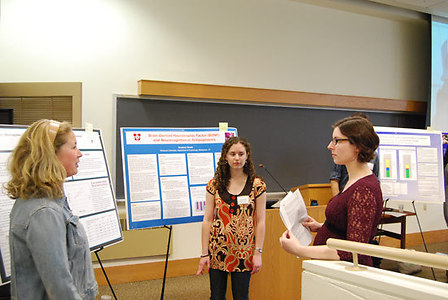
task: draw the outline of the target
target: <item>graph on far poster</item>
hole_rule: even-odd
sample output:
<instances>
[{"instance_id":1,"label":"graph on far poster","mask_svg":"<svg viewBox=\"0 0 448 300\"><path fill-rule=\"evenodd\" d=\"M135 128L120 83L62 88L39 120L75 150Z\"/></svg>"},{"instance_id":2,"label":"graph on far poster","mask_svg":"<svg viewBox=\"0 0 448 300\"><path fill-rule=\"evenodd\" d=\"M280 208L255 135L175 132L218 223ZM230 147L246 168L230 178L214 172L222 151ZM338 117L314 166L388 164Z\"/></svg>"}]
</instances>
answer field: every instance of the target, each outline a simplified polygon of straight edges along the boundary
<instances>
[{"instance_id":1,"label":"graph on far poster","mask_svg":"<svg viewBox=\"0 0 448 300\"><path fill-rule=\"evenodd\" d=\"M202 221L205 205L206 185L213 176L221 153L221 149L226 137L238 135L236 128L229 128L225 131L218 128L121 128L121 138L127 219L127 225L129 229L136 229Z\"/></svg>"},{"instance_id":2,"label":"graph on far poster","mask_svg":"<svg viewBox=\"0 0 448 300\"><path fill-rule=\"evenodd\" d=\"M78 216L87 233L90 251L118 242L123 239L115 200L100 131L96 130L89 132L79 129L74 129L78 147L83 155L80 159L78 174L68 178L64 184L64 191L73 213ZM10 279L9 225L9 214L15 201L6 196L4 189L0 189L0 239L1 263L0 268L1 282L6 284ZM27 126L14 126L0 125L0 184L2 185L8 181L10 177L7 167L9 157Z\"/></svg>"},{"instance_id":3,"label":"graph on far poster","mask_svg":"<svg viewBox=\"0 0 448 300\"><path fill-rule=\"evenodd\" d=\"M416 129L395 128L383 127L374 127L380 139L380 145L378 149L380 172L379 176L384 199L388 198L391 200L400 200L434 202L445 202L442 143L442 135L440 132Z\"/></svg>"}]
</instances>

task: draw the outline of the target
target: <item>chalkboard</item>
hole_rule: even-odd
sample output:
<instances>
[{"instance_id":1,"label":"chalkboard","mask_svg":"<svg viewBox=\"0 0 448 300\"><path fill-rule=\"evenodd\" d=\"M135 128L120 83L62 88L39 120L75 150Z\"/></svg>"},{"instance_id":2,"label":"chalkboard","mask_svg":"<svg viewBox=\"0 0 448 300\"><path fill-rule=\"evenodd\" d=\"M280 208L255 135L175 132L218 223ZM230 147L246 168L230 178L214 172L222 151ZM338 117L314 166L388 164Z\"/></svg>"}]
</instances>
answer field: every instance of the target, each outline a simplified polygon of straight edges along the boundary
<instances>
[{"instance_id":1,"label":"chalkboard","mask_svg":"<svg viewBox=\"0 0 448 300\"><path fill-rule=\"evenodd\" d=\"M220 122L228 122L229 126L237 128L239 136L247 138L252 146L253 160L256 166L263 164L285 189L309 183L328 183L331 166L331 156L327 147L332 134L332 125L338 120L350 115L357 111L301 107L282 106L228 102L197 101L189 99L165 99L145 97L116 96L116 198L124 198L122 163L120 139L120 127L217 127ZM426 116L423 114L391 112L364 112L371 120L375 126L397 127L421 129L425 127ZM256 167L257 173L265 179L269 192L279 192L283 189L274 181L264 169Z\"/></svg>"}]
</instances>

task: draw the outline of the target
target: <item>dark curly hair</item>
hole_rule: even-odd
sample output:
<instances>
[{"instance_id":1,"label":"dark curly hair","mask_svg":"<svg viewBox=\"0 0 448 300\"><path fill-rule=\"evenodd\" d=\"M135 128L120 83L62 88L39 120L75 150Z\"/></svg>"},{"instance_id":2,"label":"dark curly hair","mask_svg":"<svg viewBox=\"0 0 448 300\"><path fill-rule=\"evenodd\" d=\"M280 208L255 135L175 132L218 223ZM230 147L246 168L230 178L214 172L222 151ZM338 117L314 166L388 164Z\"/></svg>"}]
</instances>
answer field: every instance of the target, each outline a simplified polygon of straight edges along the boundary
<instances>
[{"instance_id":1,"label":"dark curly hair","mask_svg":"<svg viewBox=\"0 0 448 300\"><path fill-rule=\"evenodd\" d=\"M368 162L372 160L375 155L375 151L379 145L379 138L375 131L371 122L367 119L363 117L357 116L351 116L338 121L333 125L333 129L334 128L338 127L342 134L348 137L350 143L354 145L359 149L358 158L358 162Z\"/></svg>"},{"instance_id":2,"label":"dark curly hair","mask_svg":"<svg viewBox=\"0 0 448 300\"><path fill-rule=\"evenodd\" d=\"M239 137L229 137L225 142L222 147L221 156L218 162L217 167L214 178L215 180L215 187L221 195L225 191L229 183L230 177L230 168L226 160L226 156L230 148L234 145L240 143L244 146L247 154L247 159L245 164L243 167L243 172L248 175L248 178L252 181L256 176L253 162L251 156L251 147L249 142L245 138Z\"/></svg>"}]
</instances>

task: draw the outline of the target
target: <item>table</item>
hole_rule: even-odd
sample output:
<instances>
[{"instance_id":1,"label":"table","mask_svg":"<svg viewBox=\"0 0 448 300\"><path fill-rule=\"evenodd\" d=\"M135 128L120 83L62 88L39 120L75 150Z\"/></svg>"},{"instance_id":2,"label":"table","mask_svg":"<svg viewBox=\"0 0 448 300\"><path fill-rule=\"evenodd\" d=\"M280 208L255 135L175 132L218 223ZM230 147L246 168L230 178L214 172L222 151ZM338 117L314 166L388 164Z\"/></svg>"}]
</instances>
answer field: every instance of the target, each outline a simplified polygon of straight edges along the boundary
<instances>
[{"instance_id":1,"label":"table","mask_svg":"<svg viewBox=\"0 0 448 300\"><path fill-rule=\"evenodd\" d=\"M397 233L380 228L383 227L380 225L378 229L377 236L382 236L382 235L394 238L400 240L400 247L405 250L406 246L406 218L409 216L417 215L413 212L405 211L400 211L396 209L387 209L383 211L383 212L380 224L384 224L401 223L401 232Z\"/></svg>"}]
</instances>

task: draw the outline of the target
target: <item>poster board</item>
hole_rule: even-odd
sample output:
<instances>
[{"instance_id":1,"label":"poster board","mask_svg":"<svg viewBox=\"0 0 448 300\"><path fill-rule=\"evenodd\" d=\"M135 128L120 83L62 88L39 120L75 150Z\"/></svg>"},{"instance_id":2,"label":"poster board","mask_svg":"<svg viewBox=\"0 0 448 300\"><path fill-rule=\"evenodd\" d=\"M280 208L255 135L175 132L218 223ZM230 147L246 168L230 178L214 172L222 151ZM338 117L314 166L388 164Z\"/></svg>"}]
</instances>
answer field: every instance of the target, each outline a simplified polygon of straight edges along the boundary
<instances>
[{"instance_id":1,"label":"poster board","mask_svg":"<svg viewBox=\"0 0 448 300\"><path fill-rule=\"evenodd\" d=\"M417 201L432 202L436 203L445 201L442 144L442 135L440 132L417 129L395 128L389 127L374 127L380 139L380 143L378 150L380 169L379 175L384 199L396 200Z\"/></svg>"},{"instance_id":2,"label":"poster board","mask_svg":"<svg viewBox=\"0 0 448 300\"><path fill-rule=\"evenodd\" d=\"M238 135L236 128L228 128L224 130L217 128L121 128L121 138L127 221L128 230L202 221L205 207L206 184L213 177L225 138Z\"/></svg>"},{"instance_id":3,"label":"poster board","mask_svg":"<svg viewBox=\"0 0 448 300\"><path fill-rule=\"evenodd\" d=\"M83 155L80 159L78 174L68 178L64 184L64 191L74 215L78 216L87 233L89 245L91 251L122 241L123 239L116 203L102 140L100 129L87 132L81 129L73 129L77 140L78 147ZM0 189L0 243L1 259L0 263L1 282L5 283L10 280L9 224L9 214L14 203L5 193L3 189ZM27 126L0 125L0 184L2 185L10 179L7 168L8 159Z\"/></svg>"}]
</instances>

